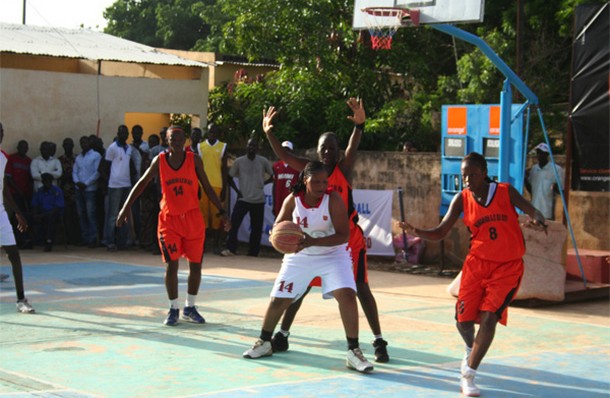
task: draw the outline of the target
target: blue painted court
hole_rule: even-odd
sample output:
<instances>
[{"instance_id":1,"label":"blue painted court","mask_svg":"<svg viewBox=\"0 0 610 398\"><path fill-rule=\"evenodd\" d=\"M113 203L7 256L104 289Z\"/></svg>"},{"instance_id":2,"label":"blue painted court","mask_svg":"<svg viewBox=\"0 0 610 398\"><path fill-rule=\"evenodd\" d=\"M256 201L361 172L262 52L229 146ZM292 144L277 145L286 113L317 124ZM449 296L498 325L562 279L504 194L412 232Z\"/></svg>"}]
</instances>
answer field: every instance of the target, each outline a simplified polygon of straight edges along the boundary
<instances>
[{"instance_id":1,"label":"blue painted court","mask_svg":"<svg viewBox=\"0 0 610 398\"><path fill-rule=\"evenodd\" d=\"M72 256L31 254L24 255L26 292L37 312L31 316L15 312L12 278L0 285L0 397L364 397L373 396L410 397L459 397L458 370L463 348L453 324L453 299L442 290L450 280L372 270L370 277L391 359L388 364L375 364L375 372L367 376L345 368L345 341L335 301L323 301L319 292L313 292L306 300L292 330L289 351L258 360L243 360L242 354L257 338L272 282L279 265L278 258L206 257L198 305L207 322L204 326L182 322L175 328L162 326L167 304L160 260L147 254L131 253L126 257L98 250ZM610 391L610 328L607 299L595 302L566 304L543 309L510 308L509 328L499 327L495 341L476 378L484 397L609 397ZM371 333L362 315L360 339L364 354L372 360ZM180 272L180 292L182 298L186 289L186 272ZM5 256L0 258L1 272L10 273Z\"/></svg>"}]
</instances>

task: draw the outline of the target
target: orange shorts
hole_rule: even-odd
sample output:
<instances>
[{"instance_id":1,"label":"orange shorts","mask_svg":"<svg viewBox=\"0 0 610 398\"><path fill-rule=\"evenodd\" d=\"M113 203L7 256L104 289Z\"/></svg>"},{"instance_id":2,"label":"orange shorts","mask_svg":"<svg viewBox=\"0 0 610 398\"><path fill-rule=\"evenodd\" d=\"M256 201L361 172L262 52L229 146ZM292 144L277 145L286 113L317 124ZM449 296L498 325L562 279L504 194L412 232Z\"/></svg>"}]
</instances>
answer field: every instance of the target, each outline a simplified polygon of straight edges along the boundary
<instances>
[{"instance_id":1,"label":"orange shorts","mask_svg":"<svg viewBox=\"0 0 610 398\"><path fill-rule=\"evenodd\" d=\"M222 225L222 218L218 215L219 211L214 205L209 198L201 186L200 189L202 194L199 203L200 209L204 219L206 226L212 229L220 229ZM212 187L219 199L222 188Z\"/></svg>"},{"instance_id":2,"label":"orange shorts","mask_svg":"<svg viewBox=\"0 0 610 398\"><path fill-rule=\"evenodd\" d=\"M366 253L366 242L361 228L357 225L356 225L350 229L350 235L348 241L348 248L351 252L351 257L355 283L368 283L368 265ZM321 286L321 281L319 277L315 277L310 284L310 286Z\"/></svg>"},{"instance_id":3,"label":"orange shorts","mask_svg":"<svg viewBox=\"0 0 610 398\"><path fill-rule=\"evenodd\" d=\"M461 322L468 322L473 321L480 324L480 312L485 311L495 313L498 317L499 323L506 326L508 314L507 310L508 306L515 296L520 286L524 270L523 259L519 259L501 263L484 260L468 254L464 262L456 307L456 321Z\"/></svg>"},{"instance_id":4,"label":"orange shorts","mask_svg":"<svg viewBox=\"0 0 610 398\"><path fill-rule=\"evenodd\" d=\"M205 225L200 210L197 208L188 211L180 215L168 215L160 212L157 232L160 248L164 262L175 261L184 256L189 262L198 263L202 262L205 237Z\"/></svg>"}]
</instances>

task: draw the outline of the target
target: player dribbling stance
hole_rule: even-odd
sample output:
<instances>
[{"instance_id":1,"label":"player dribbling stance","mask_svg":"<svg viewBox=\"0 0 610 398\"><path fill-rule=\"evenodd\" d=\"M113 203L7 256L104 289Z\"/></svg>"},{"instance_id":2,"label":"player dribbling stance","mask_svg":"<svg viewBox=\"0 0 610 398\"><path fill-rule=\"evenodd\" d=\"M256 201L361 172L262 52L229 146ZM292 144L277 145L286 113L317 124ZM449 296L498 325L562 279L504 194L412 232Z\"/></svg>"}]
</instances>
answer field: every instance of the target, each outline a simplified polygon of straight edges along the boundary
<instances>
[{"instance_id":1,"label":"player dribbling stance","mask_svg":"<svg viewBox=\"0 0 610 398\"><path fill-rule=\"evenodd\" d=\"M271 299L264 317L259 340L248 350L243 353L244 358L256 359L273 354L271 339L276 326L286 308L306 291L312 279L317 276L321 277L323 298L334 298L338 301L340 314L347 338L348 351L346 364L348 368L367 373L373 371L373 365L366 360L359 347L358 334L358 317L356 297L356 287L351 266L351 259L346 245L349 235L349 223L345 206L339 194L328 190L328 175L322 163L315 161L307 164L289 196L285 200L275 223L290 220L300 225L304 233L304 238L297 253L284 255L282 265L271 292Z\"/></svg>"},{"instance_id":2,"label":"player dribbling stance","mask_svg":"<svg viewBox=\"0 0 610 398\"><path fill-rule=\"evenodd\" d=\"M525 252L524 238L520 228L515 207L519 208L531 217L530 225L537 229L546 229L544 216L525 199L510 184L493 182L487 175L487 162L481 154L474 152L468 155L462 160L461 171L464 187L463 191L455 195L446 214L440 224L435 228L426 230L413 227L406 222L398 222L400 228L412 230L412 234L428 240L440 240L447 234L463 212L464 216L463 221L471 233L470 248L462 268L462 275L456 308L457 329L465 343L465 353L461 366L461 389L464 396L475 397L480 396L480 390L474 382L476 371L493 340L497 323L507 325L507 307L515 296L519 288L524 269L522 257ZM475 337L475 322L481 324Z\"/></svg>"}]
</instances>

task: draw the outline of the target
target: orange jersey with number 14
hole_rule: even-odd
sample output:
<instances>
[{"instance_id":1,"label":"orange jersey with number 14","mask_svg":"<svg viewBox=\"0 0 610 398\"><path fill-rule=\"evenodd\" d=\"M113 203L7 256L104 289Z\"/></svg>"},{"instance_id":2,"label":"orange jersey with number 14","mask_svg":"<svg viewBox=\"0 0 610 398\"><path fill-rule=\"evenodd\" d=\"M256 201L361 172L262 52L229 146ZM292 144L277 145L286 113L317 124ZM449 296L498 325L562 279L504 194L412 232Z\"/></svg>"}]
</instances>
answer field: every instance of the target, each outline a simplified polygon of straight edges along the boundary
<instances>
[{"instance_id":1,"label":"orange jersey with number 14","mask_svg":"<svg viewBox=\"0 0 610 398\"><path fill-rule=\"evenodd\" d=\"M194 161L194 154L191 152L185 152L185 158L181 166L174 170L168 161L168 153L164 152L159 155L159 171L162 190L162 197L160 205L161 213L171 215L178 215L186 213L190 210L199 208L199 201L198 196L199 184Z\"/></svg>"},{"instance_id":2,"label":"orange jersey with number 14","mask_svg":"<svg viewBox=\"0 0 610 398\"><path fill-rule=\"evenodd\" d=\"M472 192L467 189L462 191L462 195L464 216L463 221L471 233L470 244L470 254L482 259L497 262L505 262L521 258L525 252L524 238L518 222L518 217L509 195L509 185L504 183L498 183L491 202L486 206L479 204L474 198Z\"/></svg>"}]
</instances>

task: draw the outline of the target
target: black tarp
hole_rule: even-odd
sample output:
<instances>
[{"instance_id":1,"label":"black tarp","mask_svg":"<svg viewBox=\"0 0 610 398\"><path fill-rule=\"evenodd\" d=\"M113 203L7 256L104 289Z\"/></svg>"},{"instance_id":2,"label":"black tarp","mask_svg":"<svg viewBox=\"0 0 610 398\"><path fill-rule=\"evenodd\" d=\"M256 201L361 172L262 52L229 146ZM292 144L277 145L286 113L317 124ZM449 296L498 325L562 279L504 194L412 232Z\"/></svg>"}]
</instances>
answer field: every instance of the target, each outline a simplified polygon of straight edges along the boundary
<instances>
[{"instance_id":1,"label":"black tarp","mask_svg":"<svg viewBox=\"0 0 610 398\"><path fill-rule=\"evenodd\" d=\"M573 189L587 191L610 191L610 100L609 96L610 84L610 2L602 5L581 5L575 9L575 32L573 45L570 116L574 140L573 144L574 162L572 182Z\"/></svg>"}]
</instances>

